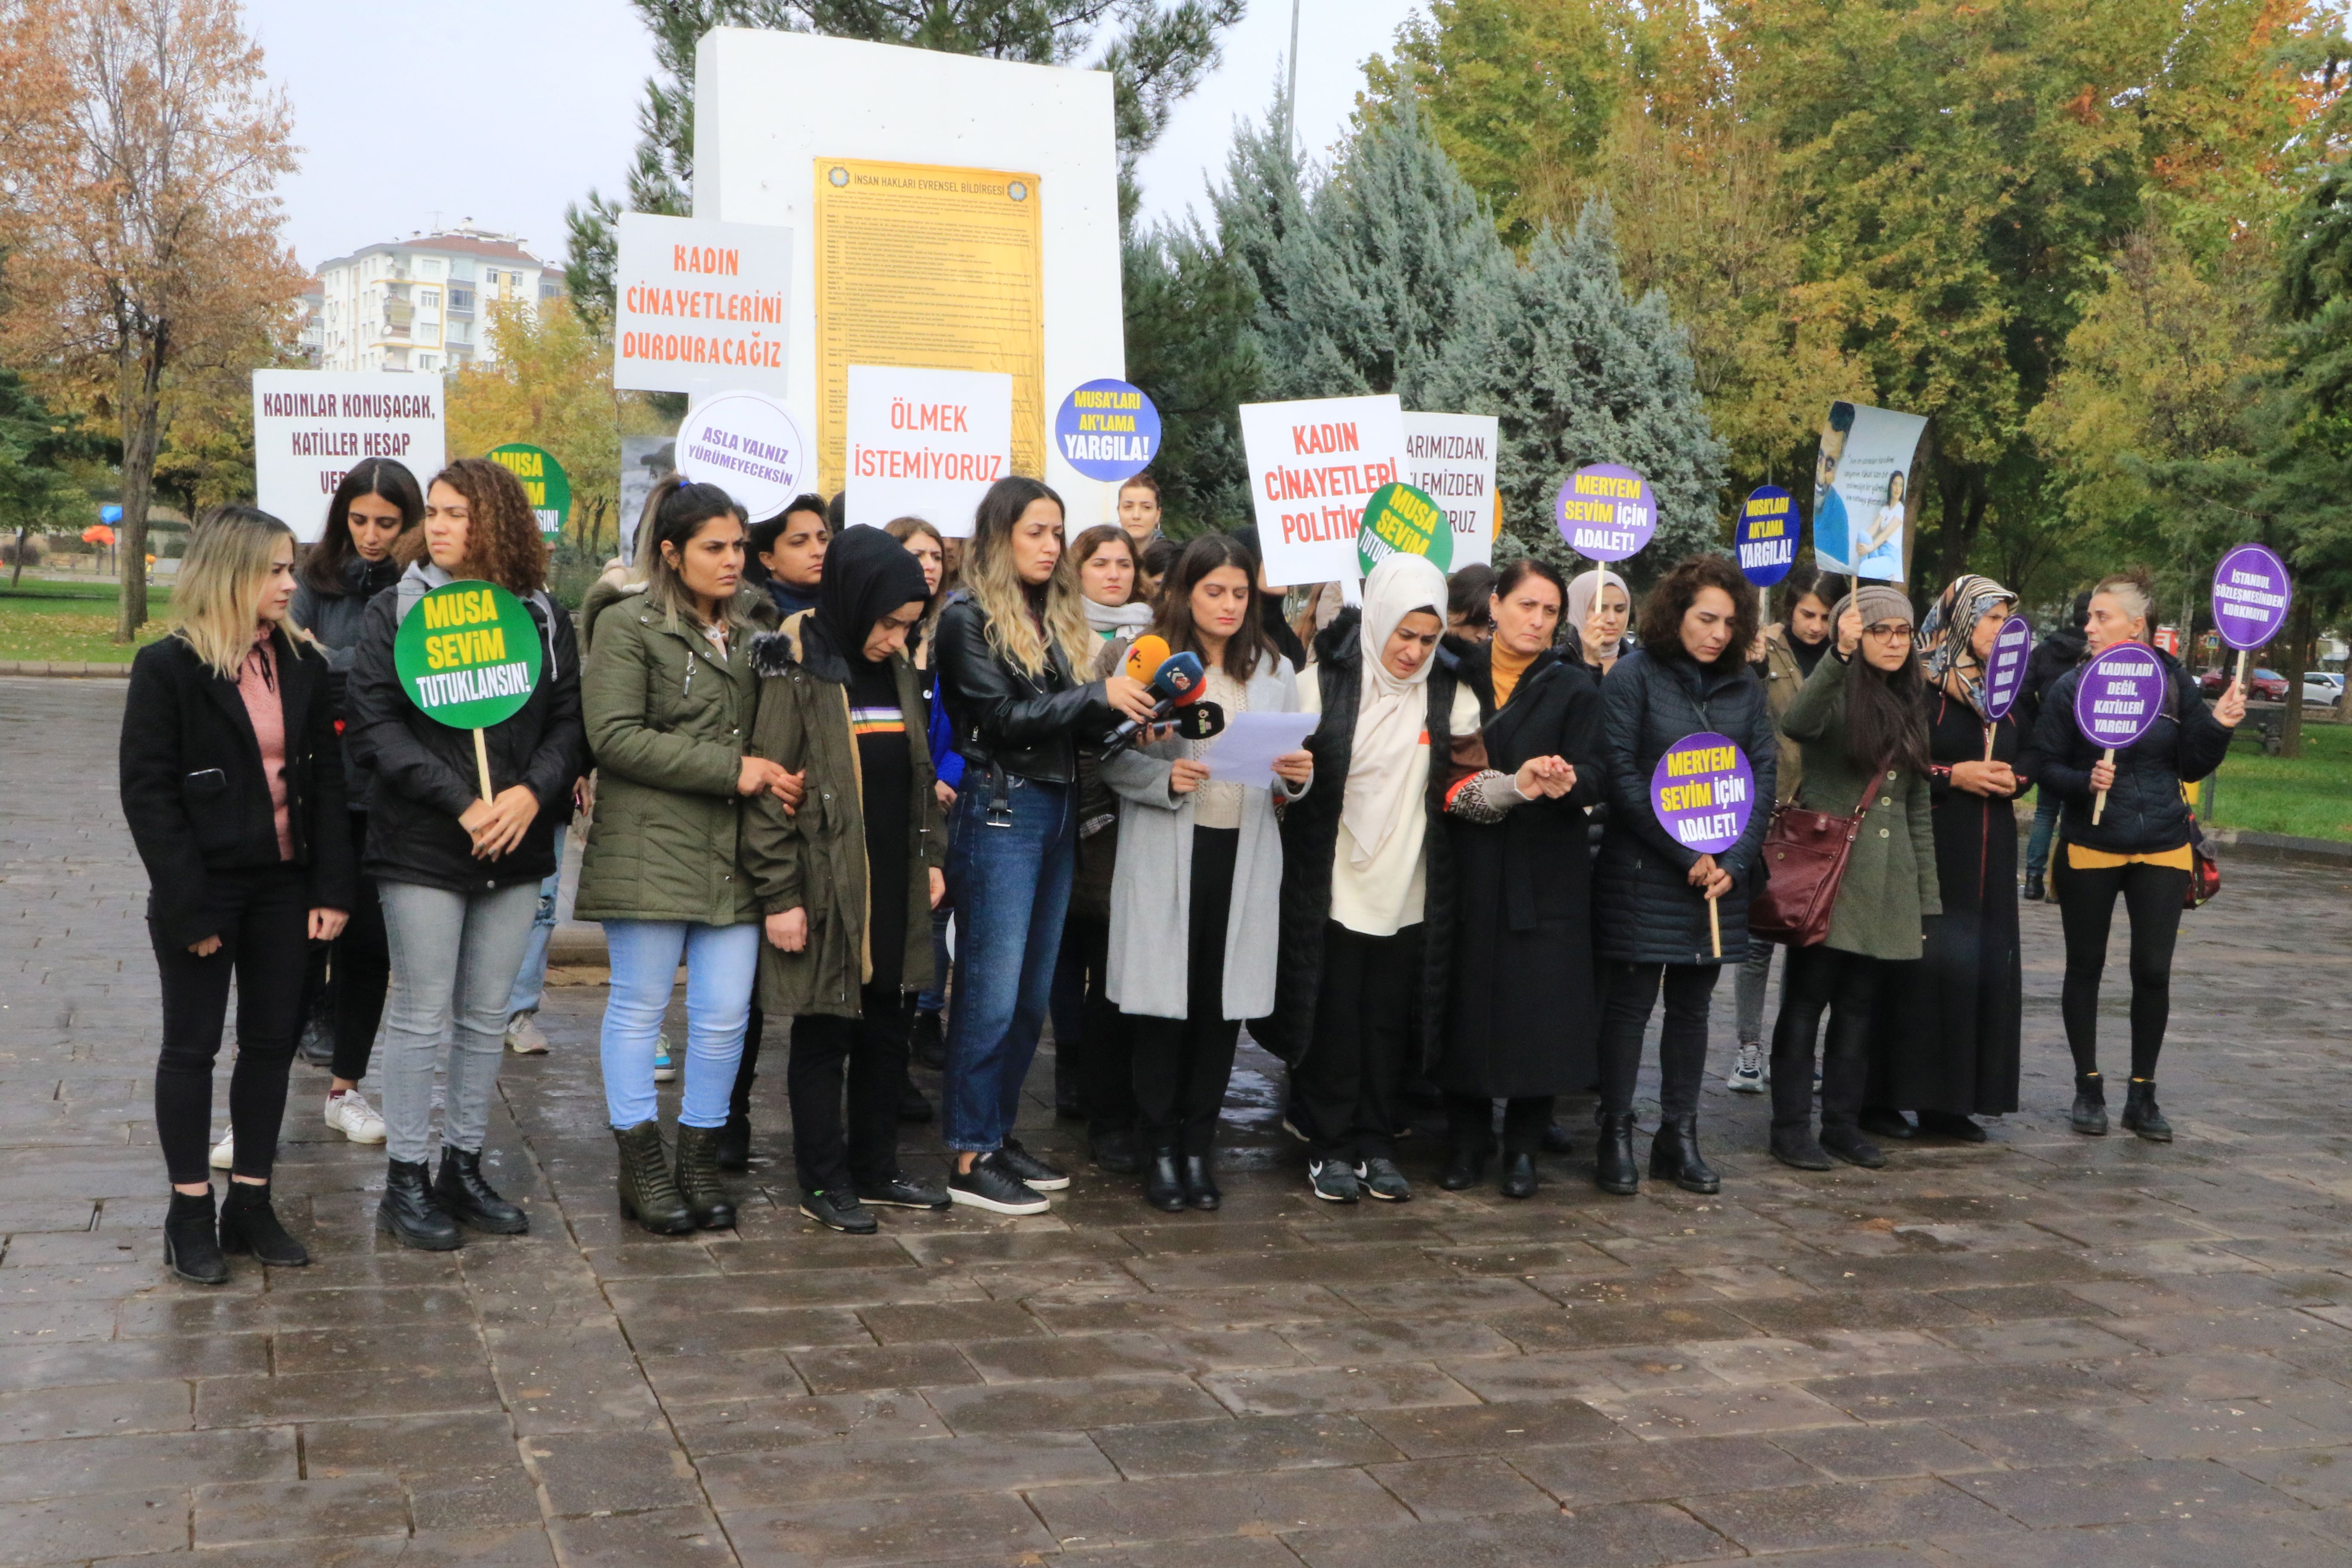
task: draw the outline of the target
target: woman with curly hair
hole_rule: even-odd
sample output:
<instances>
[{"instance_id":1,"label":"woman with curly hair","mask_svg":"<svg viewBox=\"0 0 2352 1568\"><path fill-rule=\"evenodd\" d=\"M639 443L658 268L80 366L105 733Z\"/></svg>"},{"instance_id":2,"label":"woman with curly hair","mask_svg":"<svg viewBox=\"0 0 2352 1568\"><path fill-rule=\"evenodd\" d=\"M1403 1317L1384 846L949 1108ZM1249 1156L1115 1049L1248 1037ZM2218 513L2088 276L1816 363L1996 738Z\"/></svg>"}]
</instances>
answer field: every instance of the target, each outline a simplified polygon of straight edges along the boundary
<instances>
[{"instance_id":1,"label":"woman with curly hair","mask_svg":"<svg viewBox=\"0 0 2352 1568\"><path fill-rule=\"evenodd\" d=\"M1713 731L1731 739L1748 758L1756 801L1773 797L1776 746L1763 688L1746 660L1759 619L1757 592L1728 558L1711 554L1685 557L1651 591L1642 608L1639 647L1618 659L1601 684L1609 820L1596 868L1599 942L1606 1000L1601 1034L1601 1129L1594 1179L1602 1191L1630 1195L1640 1184L1632 1145L1634 1088L1646 1022L1663 987L1666 1005L1660 1048L1661 1121L1652 1146L1651 1174L1700 1194L1719 1191L1719 1179L1699 1153L1696 1126L1699 1087L1705 1071L1709 997L1723 967L1746 959L1746 911L1769 813L1756 810L1735 847L1721 855L1698 854L1681 844L1656 817L1650 791L1653 773L1664 752L1692 734ZM1716 904L1721 950L1713 944L1707 903Z\"/></svg>"},{"instance_id":2,"label":"woman with curly hair","mask_svg":"<svg viewBox=\"0 0 2352 1568\"><path fill-rule=\"evenodd\" d=\"M579 665L572 620L545 594L547 552L520 482L500 464L471 458L450 463L427 487L424 524L401 542L406 568L398 584L369 604L348 686L348 732L355 763L371 774L363 871L379 885L391 963L381 1085L390 1165L376 1226L409 1246L444 1251L460 1246L459 1222L495 1235L526 1232L527 1215L493 1189L479 1169L508 1021L507 1003L529 939L541 881L555 866L553 842L585 762ZM402 623L434 588L464 579L492 582L522 598L545 647L541 677L520 710L481 732L492 790L482 799L474 735L430 718L413 704L396 671L393 648ZM439 1176L426 1180L434 1083L446 1048L447 1081Z\"/></svg>"}]
</instances>

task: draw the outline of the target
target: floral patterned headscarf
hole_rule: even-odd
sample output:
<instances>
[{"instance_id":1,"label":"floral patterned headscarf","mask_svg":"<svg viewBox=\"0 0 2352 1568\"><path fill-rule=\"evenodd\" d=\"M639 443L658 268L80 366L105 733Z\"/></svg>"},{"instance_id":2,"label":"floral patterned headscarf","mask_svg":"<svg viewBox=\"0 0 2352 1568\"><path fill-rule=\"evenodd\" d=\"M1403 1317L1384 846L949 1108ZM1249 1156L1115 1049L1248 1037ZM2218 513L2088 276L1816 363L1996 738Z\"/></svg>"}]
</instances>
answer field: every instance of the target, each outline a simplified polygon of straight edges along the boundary
<instances>
[{"instance_id":1,"label":"floral patterned headscarf","mask_svg":"<svg viewBox=\"0 0 2352 1568\"><path fill-rule=\"evenodd\" d=\"M1915 640L1927 680L1940 688L1948 677L1958 677L1963 698L1980 713L1983 710L1982 668L1973 651L1973 632L1985 615L1998 607L2016 605L2017 595L1990 579L1977 574L1962 574L1943 592L1918 629Z\"/></svg>"}]
</instances>

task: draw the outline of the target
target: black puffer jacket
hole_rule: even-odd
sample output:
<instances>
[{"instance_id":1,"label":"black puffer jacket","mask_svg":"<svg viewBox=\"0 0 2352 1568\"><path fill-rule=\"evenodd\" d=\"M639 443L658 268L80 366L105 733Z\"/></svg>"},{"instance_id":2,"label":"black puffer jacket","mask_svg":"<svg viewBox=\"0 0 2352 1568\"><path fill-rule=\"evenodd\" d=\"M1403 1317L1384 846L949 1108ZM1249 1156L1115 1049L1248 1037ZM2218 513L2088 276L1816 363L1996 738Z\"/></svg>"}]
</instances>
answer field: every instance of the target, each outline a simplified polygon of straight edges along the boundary
<instances>
[{"instance_id":1,"label":"black puffer jacket","mask_svg":"<svg viewBox=\"0 0 2352 1568\"><path fill-rule=\"evenodd\" d=\"M323 593L305 578L298 586L289 618L308 631L326 651L330 690L345 773L347 803L351 810L363 810L366 782L352 758L347 737L346 679L354 662L365 609L374 596L397 584L403 568L389 557L374 563L354 555L343 562L341 592Z\"/></svg>"},{"instance_id":2,"label":"black puffer jacket","mask_svg":"<svg viewBox=\"0 0 2352 1568\"><path fill-rule=\"evenodd\" d=\"M1703 668L1679 652L1663 658L1640 648L1621 658L1601 684L1610 817L1596 869L1595 921L1598 953L1607 961L1692 964L1742 961L1747 952L1746 914L1776 786L1776 742L1763 686L1738 649L1710 668ZM1757 805L1739 841L1716 860L1733 879L1733 887L1717 903L1724 954L1712 953L1706 902L1686 879L1698 856L1680 844L1658 823L1651 800L1651 778L1660 758L1670 746L1691 734L1721 733L1738 746L1749 761Z\"/></svg>"},{"instance_id":3,"label":"black puffer jacket","mask_svg":"<svg viewBox=\"0 0 2352 1568\"><path fill-rule=\"evenodd\" d=\"M2051 687L2018 770L2063 802L2061 834L2065 842L2112 854L2153 854L2179 848L2189 841L2191 815L2180 787L2213 773L2226 755L2232 734L2212 714L2191 679L2173 657L2153 647L2146 649L2164 668L2169 688L2165 708L2139 742L2116 754L2116 780L2095 826L2091 822L2094 799L2089 773L2104 753L2080 732L2074 714L2082 668L2068 671Z\"/></svg>"},{"instance_id":4,"label":"black puffer jacket","mask_svg":"<svg viewBox=\"0 0 2352 1568\"><path fill-rule=\"evenodd\" d=\"M1102 681L1078 682L1060 651L1049 647L1045 669L1034 677L1003 657L987 642L985 613L967 595L959 591L942 610L936 632L940 692L954 726L955 749L982 778L992 766L1036 782L1068 784L1076 780L1076 745L1080 736L1094 741L1118 725L1122 716L1105 700Z\"/></svg>"},{"instance_id":5,"label":"black puffer jacket","mask_svg":"<svg viewBox=\"0 0 2352 1568\"><path fill-rule=\"evenodd\" d=\"M1334 865L1362 683L1360 608L1348 607L1318 635L1309 675L1320 682L1320 719L1306 744L1321 786L1284 806L1282 823L1284 872L1275 1014L1251 1029L1265 1048L1294 1066L1304 1056L1314 1037ZM1457 682L1447 660L1435 662L1426 683L1431 765L1425 798L1429 825L1424 841L1423 967L1412 1037L1415 1066L1435 1055L1446 1017L1456 902L1456 874L1444 812L1454 738L1449 731Z\"/></svg>"},{"instance_id":6,"label":"black puffer jacket","mask_svg":"<svg viewBox=\"0 0 2352 1568\"><path fill-rule=\"evenodd\" d=\"M2074 625L2048 632L2032 653L2012 710L2019 734L2029 738L2033 734L2049 694L2055 683L2082 661L2087 646L2087 637L2079 620Z\"/></svg>"},{"instance_id":7,"label":"black puffer jacket","mask_svg":"<svg viewBox=\"0 0 2352 1568\"><path fill-rule=\"evenodd\" d=\"M588 764L576 639L570 616L556 609L551 620L539 595L525 602L545 641L541 678L520 712L484 731L493 791L526 784L538 799L539 812L514 849L498 860L478 860L458 818L480 795L472 731L444 725L417 710L400 682L393 657L402 592L379 594L365 611L358 654L347 684L347 734L354 761L369 777L369 833L362 868L371 877L467 893L542 880L554 869L553 835L570 818L572 788Z\"/></svg>"}]
</instances>

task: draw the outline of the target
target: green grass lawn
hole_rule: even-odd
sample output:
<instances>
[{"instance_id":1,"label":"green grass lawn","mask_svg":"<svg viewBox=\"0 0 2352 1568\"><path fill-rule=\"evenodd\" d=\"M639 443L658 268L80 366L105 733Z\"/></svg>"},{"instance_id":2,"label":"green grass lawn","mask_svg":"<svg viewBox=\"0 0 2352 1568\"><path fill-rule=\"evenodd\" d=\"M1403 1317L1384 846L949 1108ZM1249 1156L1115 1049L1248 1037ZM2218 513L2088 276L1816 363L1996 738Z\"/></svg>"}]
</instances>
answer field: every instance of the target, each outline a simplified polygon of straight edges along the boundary
<instances>
[{"instance_id":1,"label":"green grass lawn","mask_svg":"<svg viewBox=\"0 0 2352 1568\"><path fill-rule=\"evenodd\" d=\"M2352 842L2352 725L2306 722L2303 731L2304 756L2293 759L2263 755L2250 742L2235 744L2216 777L2215 826Z\"/></svg>"},{"instance_id":2,"label":"green grass lawn","mask_svg":"<svg viewBox=\"0 0 2352 1568\"><path fill-rule=\"evenodd\" d=\"M137 647L112 641L117 588L112 583L42 581L29 575L12 589L0 575L0 660L43 660L128 663ZM169 606L170 588L150 585L150 614L161 617ZM140 641L143 643L163 634L160 618L142 629Z\"/></svg>"}]
</instances>

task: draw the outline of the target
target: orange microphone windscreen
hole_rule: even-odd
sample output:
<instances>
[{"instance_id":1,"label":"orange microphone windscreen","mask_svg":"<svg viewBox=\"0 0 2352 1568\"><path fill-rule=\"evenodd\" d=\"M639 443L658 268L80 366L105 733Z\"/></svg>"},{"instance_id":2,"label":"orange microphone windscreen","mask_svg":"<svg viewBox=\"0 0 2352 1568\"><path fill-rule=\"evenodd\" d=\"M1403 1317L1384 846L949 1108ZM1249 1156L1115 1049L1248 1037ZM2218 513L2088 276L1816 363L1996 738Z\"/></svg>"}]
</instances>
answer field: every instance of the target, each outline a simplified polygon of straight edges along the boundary
<instances>
[{"instance_id":1,"label":"orange microphone windscreen","mask_svg":"<svg viewBox=\"0 0 2352 1568\"><path fill-rule=\"evenodd\" d=\"M1132 643L1123 672L1130 679L1148 683L1162 663L1171 656L1171 650L1165 639L1154 634L1146 634Z\"/></svg>"}]
</instances>

